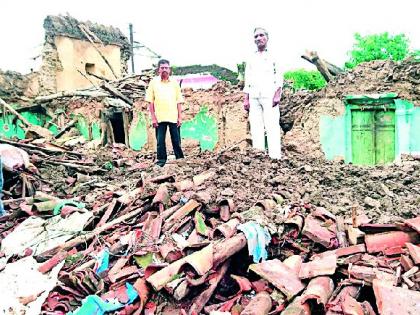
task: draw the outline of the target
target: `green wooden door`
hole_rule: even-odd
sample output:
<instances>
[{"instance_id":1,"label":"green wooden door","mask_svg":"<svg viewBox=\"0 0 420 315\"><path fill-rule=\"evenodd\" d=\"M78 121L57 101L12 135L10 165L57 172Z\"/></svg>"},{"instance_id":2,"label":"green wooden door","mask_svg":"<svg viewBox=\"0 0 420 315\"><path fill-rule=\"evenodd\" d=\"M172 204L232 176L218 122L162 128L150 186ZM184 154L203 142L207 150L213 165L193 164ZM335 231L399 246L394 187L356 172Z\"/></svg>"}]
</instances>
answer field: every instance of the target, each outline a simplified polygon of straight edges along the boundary
<instances>
[{"instance_id":1,"label":"green wooden door","mask_svg":"<svg viewBox=\"0 0 420 315\"><path fill-rule=\"evenodd\" d=\"M395 111L391 110L386 111L375 109L371 109L369 110L352 110L352 163L360 165L372 165L393 162L395 158Z\"/></svg>"},{"instance_id":2,"label":"green wooden door","mask_svg":"<svg viewBox=\"0 0 420 315\"><path fill-rule=\"evenodd\" d=\"M386 163L393 162L395 158L395 111L375 111L375 127L376 131L375 138L375 150L376 164L382 164Z\"/></svg>"},{"instance_id":3,"label":"green wooden door","mask_svg":"<svg viewBox=\"0 0 420 315\"><path fill-rule=\"evenodd\" d=\"M375 165L375 136L374 115L374 111L364 110L352 110L352 130L351 134L352 154L352 163L362 165Z\"/></svg>"}]
</instances>

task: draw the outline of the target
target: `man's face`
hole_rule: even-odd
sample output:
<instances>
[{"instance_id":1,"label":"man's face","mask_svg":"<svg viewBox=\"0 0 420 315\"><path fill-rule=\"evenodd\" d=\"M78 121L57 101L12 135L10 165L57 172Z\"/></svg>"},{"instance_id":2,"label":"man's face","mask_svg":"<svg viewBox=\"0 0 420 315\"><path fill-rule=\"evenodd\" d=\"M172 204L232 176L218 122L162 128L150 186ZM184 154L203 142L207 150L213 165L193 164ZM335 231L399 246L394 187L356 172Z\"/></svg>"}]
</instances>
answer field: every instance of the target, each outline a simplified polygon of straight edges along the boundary
<instances>
[{"instance_id":1,"label":"man's face","mask_svg":"<svg viewBox=\"0 0 420 315\"><path fill-rule=\"evenodd\" d=\"M260 51L266 48L267 44L268 38L264 31L259 29L257 29L254 34L254 41Z\"/></svg>"},{"instance_id":2,"label":"man's face","mask_svg":"<svg viewBox=\"0 0 420 315\"><path fill-rule=\"evenodd\" d=\"M170 73L170 65L166 63L167 64L161 64L158 69L158 73L160 77L164 78L168 78Z\"/></svg>"}]
</instances>

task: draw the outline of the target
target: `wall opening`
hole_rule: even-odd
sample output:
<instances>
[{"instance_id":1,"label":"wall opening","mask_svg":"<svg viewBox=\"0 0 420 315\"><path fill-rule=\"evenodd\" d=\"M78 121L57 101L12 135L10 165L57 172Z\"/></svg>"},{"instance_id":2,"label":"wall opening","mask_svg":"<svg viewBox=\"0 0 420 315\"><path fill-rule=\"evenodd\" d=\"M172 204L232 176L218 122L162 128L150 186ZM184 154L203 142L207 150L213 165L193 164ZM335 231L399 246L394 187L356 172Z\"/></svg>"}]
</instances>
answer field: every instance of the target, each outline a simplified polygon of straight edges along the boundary
<instances>
[{"instance_id":1,"label":"wall opening","mask_svg":"<svg viewBox=\"0 0 420 315\"><path fill-rule=\"evenodd\" d=\"M85 72L88 74L95 74L95 64L91 63L86 63L85 66Z\"/></svg>"},{"instance_id":2,"label":"wall opening","mask_svg":"<svg viewBox=\"0 0 420 315\"><path fill-rule=\"evenodd\" d=\"M114 141L117 143L121 143L125 144L125 133L124 126L123 117L122 113L113 113L110 117L110 121L112 126L114 137Z\"/></svg>"}]
</instances>

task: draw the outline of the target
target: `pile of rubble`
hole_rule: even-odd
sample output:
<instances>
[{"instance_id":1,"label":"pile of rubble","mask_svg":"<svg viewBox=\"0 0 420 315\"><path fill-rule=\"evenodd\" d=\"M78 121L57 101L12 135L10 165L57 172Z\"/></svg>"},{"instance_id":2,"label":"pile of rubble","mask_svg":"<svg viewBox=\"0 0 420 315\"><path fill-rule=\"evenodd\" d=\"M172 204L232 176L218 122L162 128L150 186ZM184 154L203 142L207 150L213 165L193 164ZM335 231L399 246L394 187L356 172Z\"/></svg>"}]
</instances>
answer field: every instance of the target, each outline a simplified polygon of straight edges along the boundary
<instances>
[{"instance_id":1,"label":"pile of rubble","mask_svg":"<svg viewBox=\"0 0 420 315\"><path fill-rule=\"evenodd\" d=\"M298 124L303 124L311 117L317 117L316 113L322 101L336 99L341 100L347 95L358 95L377 94L393 92L398 92L399 98L413 102L416 106L420 106L420 65L417 60L408 59L398 62L387 60L380 60L362 63L355 68L339 75L329 82L325 88L317 92L303 90L299 91L294 91L290 88L286 88L282 96L282 101L280 106L281 112L281 124L284 131L289 131L295 122ZM330 115L334 114L333 110Z\"/></svg>"},{"instance_id":2,"label":"pile of rubble","mask_svg":"<svg viewBox=\"0 0 420 315\"><path fill-rule=\"evenodd\" d=\"M92 152L59 147L51 144L10 143L2 145L5 168L4 202L7 215L0 218L2 303L0 308L7 314L25 311L29 314L103 314L108 311L123 314L354 314L390 314L398 307L402 314L414 314L420 301L419 242L420 218L417 205L412 212L403 212L418 189L419 161L407 161L403 166L407 168L405 185L397 183L396 166L373 170L329 162L316 161L287 152L283 161L273 161L259 153L249 150L241 153L237 147L231 147L214 154L199 154L158 169L152 167L151 157L146 154L135 154L120 144ZM389 197L393 205L398 205L406 196L406 200L391 218L404 217L389 223L372 223L365 213L377 217L382 213L381 200ZM370 188L383 177L385 195L376 195ZM330 207L344 197L357 199L345 201L349 206L347 210ZM371 206L363 204L369 193L380 204ZM344 181L350 175L360 183L354 187Z\"/></svg>"}]
</instances>

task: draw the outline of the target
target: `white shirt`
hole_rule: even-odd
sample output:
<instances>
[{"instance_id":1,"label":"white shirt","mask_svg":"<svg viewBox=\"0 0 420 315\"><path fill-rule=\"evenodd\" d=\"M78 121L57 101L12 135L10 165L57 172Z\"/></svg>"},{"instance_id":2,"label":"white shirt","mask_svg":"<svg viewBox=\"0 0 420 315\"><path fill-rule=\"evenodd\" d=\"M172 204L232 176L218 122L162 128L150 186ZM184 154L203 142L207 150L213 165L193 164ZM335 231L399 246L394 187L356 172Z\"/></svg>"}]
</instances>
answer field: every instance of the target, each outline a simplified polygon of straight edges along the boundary
<instances>
[{"instance_id":1,"label":"white shirt","mask_svg":"<svg viewBox=\"0 0 420 315\"><path fill-rule=\"evenodd\" d=\"M263 97L272 98L276 90L283 85L283 74L275 57L270 51L266 50L262 52L257 51L253 53L246 63L245 74L245 85L243 91L249 94L249 98L258 98Z\"/></svg>"}]
</instances>

